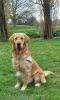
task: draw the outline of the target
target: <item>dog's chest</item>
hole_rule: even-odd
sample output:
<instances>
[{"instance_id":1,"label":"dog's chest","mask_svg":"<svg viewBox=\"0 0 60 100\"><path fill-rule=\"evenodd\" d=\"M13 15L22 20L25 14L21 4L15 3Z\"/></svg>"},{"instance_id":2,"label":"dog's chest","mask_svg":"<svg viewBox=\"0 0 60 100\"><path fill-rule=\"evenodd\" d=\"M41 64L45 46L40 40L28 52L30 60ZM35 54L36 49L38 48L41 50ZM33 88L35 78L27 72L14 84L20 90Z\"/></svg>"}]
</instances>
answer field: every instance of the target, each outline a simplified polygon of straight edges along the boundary
<instances>
[{"instance_id":1,"label":"dog's chest","mask_svg":"<svg viewBox=\"0 0 60 100\"><path fill-rule=\"evenodd\" d=\"M30 56L30 61L28 56L28 58L16 56L15 58L14 56L12 60L13 64L13 65L16 69L21 71L24 72L31 70L32 64L32 60Z\"/></svg>"}]
</instances>

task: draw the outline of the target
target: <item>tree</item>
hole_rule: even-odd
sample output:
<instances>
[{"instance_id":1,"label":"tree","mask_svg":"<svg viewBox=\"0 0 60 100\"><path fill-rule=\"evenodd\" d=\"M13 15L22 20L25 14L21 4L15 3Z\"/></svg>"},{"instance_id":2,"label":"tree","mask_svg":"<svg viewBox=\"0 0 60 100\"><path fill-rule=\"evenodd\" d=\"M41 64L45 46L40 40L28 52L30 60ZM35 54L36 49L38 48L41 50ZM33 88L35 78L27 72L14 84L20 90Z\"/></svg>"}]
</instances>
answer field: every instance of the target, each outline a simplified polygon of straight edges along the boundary
<instances>
[{"instance_id":1,"label":"tree","mask_svg":"<svg viewBox=\"0 0 60 100\"><path fill-rule=\"evenodd\" d=\"M46 39L50 38L48 39L52 38L52 23L50 11L50 0L43 0L43 7L44 19L44 38Z\"/></svg>"},{"instance_id":2,"label":"tree","mask_svg":"<svg viewBox=\"0 0 60 100\"><path fill-rule=\"evenodd\" d=\"M36 24L34 23L38 24L38 23L35 17L31 16L33 17L28 18L25 22L26 25L32 25L32 26Z\"/></svg>"},{"instance_id":3,"label":"tree","mask_svg":"<svg viewBox=\"0 0 60 100\"><path fill-rule=\"evenodd\" d=\"M19 1L20 0L11 0L12 6L12 16L11 16L13 24L16 24L16 12L18 7Z\"/></svg>"},{"instance_id":4,"label":"tree","mask_svg":"<svg viewBox=\"0 0 60 100\"><path fill-rule=\"evenodd\" d=\"M44 18L44 37L45 39L50 38L52 38L52 24L50 12L50 0L36 0L36 2L33 1L35 0L29 0L31 1L35 4L42 5L43 14Z\"/></svg>"},{"instance_id":5,"label":"tree","mask_svg":"<svg viewBox=\"0 0 60 100\"><path fill-rule=\"evenodd\" d=\"M14 25L15 24L17 23L19 19L17 18L22 18L23 20L24 16L27 20L27 17L32 16L32 14L34 11L33 6L31 7L29 0L11 0L12 14L11 18ZM33 10L32 11L32 9L33 9Z\"/></svg>"},{"instance_id":6,"label":"tree","mask_svg":"<svg viewBox=\"0 0 60 100\"><path fill-rule=\"evenodd\" d=\"M35 0L30 0L30 2L31 2L36 5L36 4L41 8L42 5L43 16L44 18L44 27L43 25L44 29L43 27L44 31L43 29L44 33L44 38L46 39L50 38L49 39L53 37L52 30L53 32L52 27L52 13L51 15L52 7L54 11L55 10L54 5L55 7L55 2L56 4L57 0L37 0L33 1ZM40 10L40 9L39 8L39 10ZM40 14L40 16L41 16L41 15Z\"/></svg>"},{"instance_id":7,"label":"tree","mask_svg":"<svg viewBox=\"0 0 60 100\"><path fill-rule=\"evenodd\" d=\"M25 1L19 0L11 0L11 5L12 3L11 7L12 5L12 16L11 16L13 24L15 25L18 19L17 19L20 15L22 18L22 13L23 13L25 9L23 8L25 8L26 0Z\"/></svg>"},{"instance_id":8,"label":"tree","mask_svg":"<svg viewBox=\"0 0 60 100\"><path fill-rule=\"evenodd\" d=\"M11 0L4 0L4 8L6 20L8 21L9 18L10 20L12 13L12 9L11 4Z\"/></svg>"},{"instance_id":9,"label":"tree","mask_svg":"<svg viewBox=\"0 0 60 100\"><path fill-rule=\"evenodd\" d=\"M4 5L4 1L2 0L0 0L0 25L1 37L3 39L7 39L8 38L7 27L6 21L5 18Z\"/></svg>"}]
</instances>

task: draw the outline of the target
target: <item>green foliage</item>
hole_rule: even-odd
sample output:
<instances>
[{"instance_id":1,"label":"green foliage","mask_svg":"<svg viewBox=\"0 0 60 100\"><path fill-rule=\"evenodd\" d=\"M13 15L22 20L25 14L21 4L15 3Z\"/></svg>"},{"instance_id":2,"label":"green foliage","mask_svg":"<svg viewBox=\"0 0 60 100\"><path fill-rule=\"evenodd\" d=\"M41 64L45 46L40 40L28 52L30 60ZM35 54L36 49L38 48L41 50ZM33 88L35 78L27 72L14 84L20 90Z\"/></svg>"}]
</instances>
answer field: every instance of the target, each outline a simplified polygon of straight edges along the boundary
<instances>
[{"instance_id":1,"label":"green foliage","mask_svg":"<svg viewBox=\"0 0 60 100\"><path fill-rule=\"evenodd\" d=\"M53 35L56 37L60 37L60 26L55 26L54 29Z\"/></svg>"},{"instance_id":2,"label":"green foliage","mask_svg":"<svg viewBox=\"0 0 60 100\"><path fill-rule=\"evenodd\" d=\"M14 86L16 82L15 74L15 70L12 67L11 61L12 57L11 55L12 51L12 48L10 43L8 42L0 42L0 100L60 100L60 39L45 40L41 40L37 39L35 40L31 40L29 43L29 48L32 54L32 56L37 62L44 70L50 70L54 72L55 74L56 75L52 75L46 78L47 79L47 83L46 84L42 84L40 87L40 88L33 86L35 85L31 85L23 92L19 90L21 89L18 89L18 90L14 88Z\"/></svg>"},{"instance_id":3,"label":"green foliage","mask_svg":"<svg viewBox=\"0 0 60 100\"><path fill-rule=\"evenodd\" d=\"M14 25L10 25L8 26L9 34L9 35L13 34L15 32L22 32L27 33L30 37L35 38L42 36L43 36L43 30L42 32L43 29L41 24L40 27L33 26L25 25L20 25L12 26ZM54 30L53 35L56 36L60 36L60 26L56 26L55 28L54 26Z\"/></svg>"},{"instance_id":4,"label":"green foliage","mask_svg":"<svg viewBox=\"0 0 60 100\"><path fill-rule=\"evenodd\" d=\"M12 26L13 25L9 26L9 33L12 34L15 32L23 32L28 34L31 35L35 34L36 36L38 33L37 28L34 26L24 25L20 25Z\"/></svg>"}]
</instances>

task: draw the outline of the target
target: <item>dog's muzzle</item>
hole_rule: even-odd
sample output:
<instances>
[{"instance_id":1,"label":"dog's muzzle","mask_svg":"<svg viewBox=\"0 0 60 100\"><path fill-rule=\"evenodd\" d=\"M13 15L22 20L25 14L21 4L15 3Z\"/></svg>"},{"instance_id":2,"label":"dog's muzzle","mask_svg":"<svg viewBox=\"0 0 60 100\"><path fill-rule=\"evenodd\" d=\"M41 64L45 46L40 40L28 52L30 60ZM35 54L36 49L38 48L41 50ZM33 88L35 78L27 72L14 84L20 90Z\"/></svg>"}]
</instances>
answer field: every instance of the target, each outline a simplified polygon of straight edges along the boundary
<instances>
[{"instance_id":1,"label":"dog's muzzle","mask_svg":"<svg viewBox=\"0 0 60 100\"><path fill-rule=\"evenodd\" d=\"M22 45L19 43L17 43L17 47L20 47Z\"/></svg>"},{"instance_id":2,"label":"dog's muzzle","mask_svg":"<svg viewBox=\"0 0 60 100\"><path fill-rule=\"evenodd\" d=\"M21 43L17 43L17 48L20 49L21 47Z\"/></svg>"}]
</instances>

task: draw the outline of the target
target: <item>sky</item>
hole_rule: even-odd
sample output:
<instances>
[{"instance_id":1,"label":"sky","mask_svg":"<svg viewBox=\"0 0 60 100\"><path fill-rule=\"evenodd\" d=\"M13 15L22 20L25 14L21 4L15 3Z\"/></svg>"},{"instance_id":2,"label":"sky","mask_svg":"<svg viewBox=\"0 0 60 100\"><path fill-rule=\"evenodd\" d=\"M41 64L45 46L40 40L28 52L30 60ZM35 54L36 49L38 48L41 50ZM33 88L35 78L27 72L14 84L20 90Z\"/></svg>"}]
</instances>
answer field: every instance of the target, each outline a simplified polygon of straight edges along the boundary
<instances>
[{"instance_id":1,"label":"sky","mask_svg":"<svg viewBox=\"0 0 60 100\"><path fill-rule=\"evenodd\" d=\"M36 12L33 13L34 17L36 17L36 18L39 22L41 19L45 19L43 17L43 14L41 11L42 11L41 8L42 10L41 6L38 6L36 3L35 8ZM56 2L57 8L57 10L55 6L55 11L56 12L52 13L52 19L55 18L56 19L60 19L60 0L56 0L59 2L57 4ZM40 7L40 11L38 11L39 8ZM42 15L40 14L41 13L42 13ZM37 0L35 0L35 1L36 1ZM54 17L53 18L53 16L54 16Z\"/></svg>"},{"instance_id":2,"label":"sky","mask_svg":"<svg viewBox=\"0 0 60 100\"><path fill-rule=\"evenodd\" d=\"M58 15L58 19L60 19L60 6L59 8Z\"/></svg>"},{"instance_id":3,"label":"sky","mask_svg":"<svg viewBox=\"0 0 60 100\"><path fill-rule=\"evenodd\" d=\"M35 4L31 10L32 13L33 13L34 17L36 17L37 20L40 21L41 19L43 19L43 13L42 13L42 8L41 5L39 6ZM29 7L29 0L20 0L20 5L19 6L21 7L17 9L17 12L18 14L21 14L22 12L24 12L25 9L29 10L28 9L30 9L30 7ZM60 19L60 0L56 0L59 1L58 6L57 6L57 11L54 11L58 13L55 13L55 16L57 16L56 18ZM22 4L22 6L20 6ZM33 1L36 1L36 0ZM27 9L27 8L29 8ZM36 10L34 11L34 10ZM23 7L24 7L24 8ZM39 9L39 10L38 9ZM42 13L42 14L41 13ZM53 15L54 15L54 14Z\"/></svg>"},{"instance_id":4,"label":"sky","mask_svg":"<svg viewBox=\"0 0 60 100\"><path fill-rule=\"evenodd\" d=\"M42 14L40 14L42 10L41 11L42 7L37 5L36 3L33 8L32 7L32 12L34 16L35 16L38 21L42 18L43 20L43 16L40 15ZM20 0L20 5L22 3L23 6L19 6L21 7L17 10L17 14L18 13L24 12L25 8L26 10L29 4L29 0ZM58 19L60 19L60 4L60 0L56 0L59 2L58 5L58 9L57 7L58 11L57 9L57 14L56 14ZM32 0L35 2L37 0ZM36 12L33 11L35 9ZM25 6L24 8L22 7ZM40 9L39 11L37 10ZM34 7L35 7L35 8L34 9ZM29 8L28 7L28 9L29 9Z\"/></svg>"},{"instance_id":5,"label":"sky","mask_svg":"<svg viewBox=\"0 0 60 100\"><path fill-rule=\"evenodd\" d=\"M56 19L60 19L60 8L58 8L57 15L56 14ZM34 15L38 21L41 20L41 15L40 18L38 13L37 13L35 14ZM42 18L43 19L44 19L43 15Z\"/></svg>"}]
</instances>

